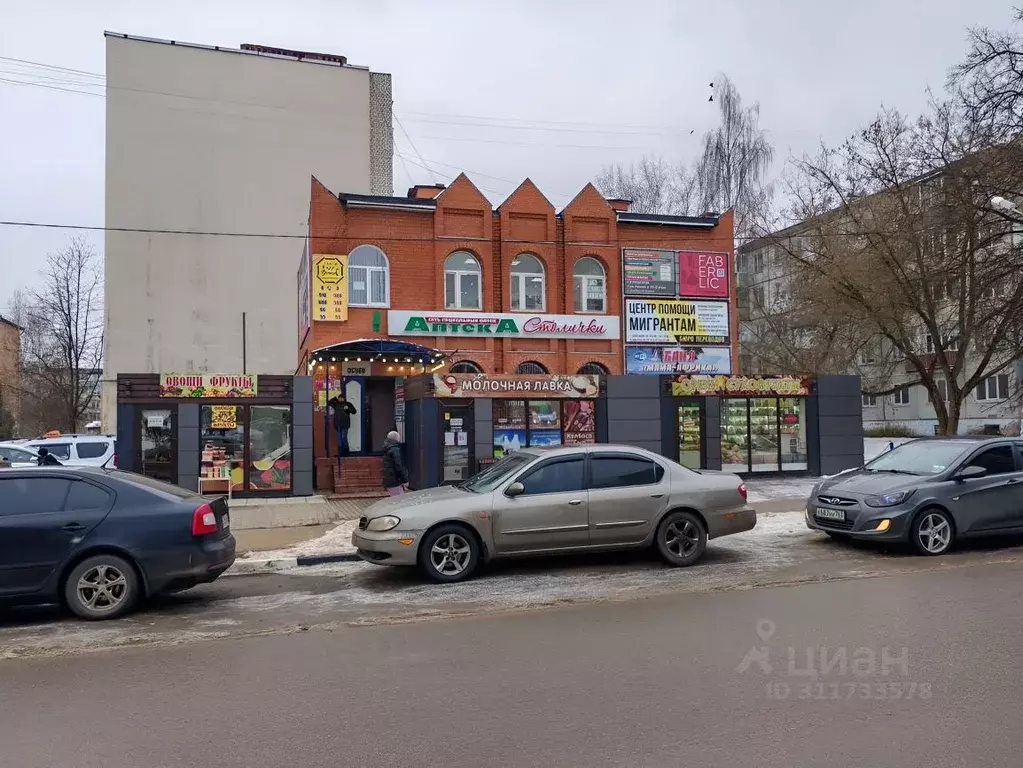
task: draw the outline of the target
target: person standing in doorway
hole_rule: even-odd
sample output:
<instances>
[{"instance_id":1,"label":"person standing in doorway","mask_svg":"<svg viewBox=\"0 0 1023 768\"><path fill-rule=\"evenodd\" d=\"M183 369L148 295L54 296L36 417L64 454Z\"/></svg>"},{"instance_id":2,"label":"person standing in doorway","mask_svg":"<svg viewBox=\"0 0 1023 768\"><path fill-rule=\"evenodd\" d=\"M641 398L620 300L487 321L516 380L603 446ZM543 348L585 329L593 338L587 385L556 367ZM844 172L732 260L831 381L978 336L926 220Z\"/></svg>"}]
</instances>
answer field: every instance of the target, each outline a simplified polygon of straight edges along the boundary
<instances>
[{"instance_id":1,"label":"person standing in doorway","mask_svg":"<svg viewBox=\"0 0 1023 768\"><path fill-rule=\"evenodd\" d=\"M382 471L383 484L389 495L394 496L404 494L408 489L408 472L403 460L400 433L392 430L387 434L384 444Z\"/></svg>"},{"instance_id":2,"label":"person standing in doorway","mask_svg":"<svg viewBox=\"0 0 1023 768\"><path fill-rule=\"evenodd\" d=\"M348 431L351 425L351 416L357 413L354 405L345 399L345 395L341 394L332 398L328 403L332 410L334 426L338 439L339 456L346 456L350 452L348 440Z\"/></svg>"}]
</instances>

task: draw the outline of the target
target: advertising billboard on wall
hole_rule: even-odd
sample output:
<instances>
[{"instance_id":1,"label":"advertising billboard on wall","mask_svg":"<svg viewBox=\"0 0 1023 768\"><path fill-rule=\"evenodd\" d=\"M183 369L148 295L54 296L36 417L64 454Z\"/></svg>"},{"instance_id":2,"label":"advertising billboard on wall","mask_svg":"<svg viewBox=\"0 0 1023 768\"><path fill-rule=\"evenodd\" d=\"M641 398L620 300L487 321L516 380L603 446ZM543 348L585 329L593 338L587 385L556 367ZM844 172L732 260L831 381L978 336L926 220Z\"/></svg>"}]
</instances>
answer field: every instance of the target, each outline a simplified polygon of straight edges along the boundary
<instances>
[{"instance_id":1,"label":"advertising billboard on wall","mask_svg":"<svg viewBox=\"0 0 1023 768\"><path fill-rule=\"evenodd\" d=\"M719 345L728 344L730 340L729 315L729 304L725 302L704 301L627 299L625 303L626 341L630 343L659 345L664 344Z\"/></svg>"},{"instance_id":2,"label":"advertising billboard on wall","mask_svg":"<svg viewBox=\"0 0 1023 768\"><path fill-rule=\"evenodd\" d=\"M620 339L620 322L618 317L607 315L558 315L519 313L486 313L390 310L387 314L388 333L392 336L492 336L510 338Z\"/></svg>"},{"instance_id":3,"label":"advertising billboard on wall","mask_svg":"<svg viewBox=\"0 0 1023 768\"><path fill-rule=\"evenodd\" d=\"M678 257L679 291L678 295L682 297L727 299L730 295L730 255L726 253L680 251Z\"/></svg>"},{"instance_id":4,"label":"advertising billboard on wall","mask_svg":"<svg viewBox=\"0 0 1023 768\"><path fill-rule=\"evenodd\" d=\"M320 322L340 322L348 320L348 284L347 255L320 254L313 258L313 280L315 299L314 319Z\"/></svg>"},{"instance_id":5,"label":"advertising billboard on wall","mask_svg":"<svg viewBox=\"0 0 1023 768\"><path fill-rule=\"evenodd\" d=\"M675 297L677 293L676 255L674 251L666 250L651 250L623 249L623 277L624 295L629 296L648 296Z\"/></svg>"},{"instance_id":6,"label":"advertising billboard on wall","mask_svg":"<svg viewBox=\"0 0 1023 768\"><path fill-rule=\"evenodd\" d=\"M643 375L678 374L726 375L731 373L731 347L634 346L626 346L626 373Z\"/></svg>"}]
</instances>

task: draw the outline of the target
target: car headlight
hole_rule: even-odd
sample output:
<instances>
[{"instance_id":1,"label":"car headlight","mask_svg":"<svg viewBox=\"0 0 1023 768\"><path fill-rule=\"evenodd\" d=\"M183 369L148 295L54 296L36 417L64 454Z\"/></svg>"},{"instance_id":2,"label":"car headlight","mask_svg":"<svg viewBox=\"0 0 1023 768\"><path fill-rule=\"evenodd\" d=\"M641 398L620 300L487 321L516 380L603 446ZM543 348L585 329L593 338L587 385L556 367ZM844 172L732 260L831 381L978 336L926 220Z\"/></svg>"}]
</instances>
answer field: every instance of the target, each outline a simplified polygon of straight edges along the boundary
<instances>
[{"instance_id":1,"label":"car headlight","mask_svg":"<svg viewBox=\"0 0 1023 768\"><path fill-rule=\"evenodd\" d=\"M865 502L868 506L875 507L888 507L898 505L905 501L913 494L913 490L907 491L897 491L878 496L872 496L865 498Z\"/></svg>"},{"instance_id":2,"label":"car headlight","mask_svg":"<svg viewBox=\"0 0 1023 768\"><path fill-rule=\"evenodd\" d=\"M371 531L381 532L390 530L396 527L400 522L400 518L388 515L375 518L369 520L367 525L366 530Z\"/></svg>"}]
</instances>

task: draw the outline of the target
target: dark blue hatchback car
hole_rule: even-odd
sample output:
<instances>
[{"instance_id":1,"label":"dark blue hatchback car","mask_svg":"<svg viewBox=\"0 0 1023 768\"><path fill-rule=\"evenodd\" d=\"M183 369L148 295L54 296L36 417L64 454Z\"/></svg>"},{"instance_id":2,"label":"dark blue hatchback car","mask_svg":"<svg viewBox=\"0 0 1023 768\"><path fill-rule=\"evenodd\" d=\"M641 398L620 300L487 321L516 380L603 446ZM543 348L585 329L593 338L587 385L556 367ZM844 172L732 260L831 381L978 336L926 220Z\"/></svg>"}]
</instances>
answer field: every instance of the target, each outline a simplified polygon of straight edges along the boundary
<instances>
[{"instance_id":1,"label":"dark blue hatchback car","mask_svg":"<svg viewBox=\"0 0 1023 768\"><path fill-rule=\"evenodd\" d=\"M21 469L0 469L0 604L61 603L79 617L90 620L115 618L129 612L141 599L154 594L178 591L215 580L234 563L235 549L226 499L209 500L187 490L131 473L100 468L59 466Z\"/></svg>"}]
</instances>

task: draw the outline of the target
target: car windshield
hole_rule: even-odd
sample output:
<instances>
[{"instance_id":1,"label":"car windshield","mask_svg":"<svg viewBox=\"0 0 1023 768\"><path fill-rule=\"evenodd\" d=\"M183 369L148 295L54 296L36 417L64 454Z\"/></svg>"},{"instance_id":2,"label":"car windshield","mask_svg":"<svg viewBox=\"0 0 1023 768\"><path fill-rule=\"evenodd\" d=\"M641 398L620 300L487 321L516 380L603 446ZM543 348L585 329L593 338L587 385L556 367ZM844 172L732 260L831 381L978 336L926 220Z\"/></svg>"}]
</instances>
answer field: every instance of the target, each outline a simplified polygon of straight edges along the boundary
<instances>
[{"instance_id":1,"label":"car windshield","mask_svg":"<svg viewBox=\"0 0 1023 768\"><path fill-rule=\"evenodd\" d=\"M486 493L491 491L495 488L510 475L516 472L535 459L535 455L529 454L513 453L506 456L466 481L458 485L458 487L475 493Z\"/></svg>"},{"instance_id":2,"label":"car windshield","mask_svg":"<svg viewBox=\"0 0 1023 768\"><path fill-rule=\"evenodd\" d=\"M865 465L867 471L919 475L933 475L940 474L974 445L956 441L915 440L901 445L881 455Z\"/></svg>"}]
</instances>

